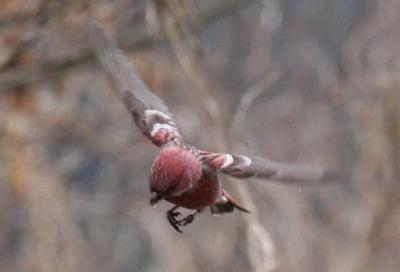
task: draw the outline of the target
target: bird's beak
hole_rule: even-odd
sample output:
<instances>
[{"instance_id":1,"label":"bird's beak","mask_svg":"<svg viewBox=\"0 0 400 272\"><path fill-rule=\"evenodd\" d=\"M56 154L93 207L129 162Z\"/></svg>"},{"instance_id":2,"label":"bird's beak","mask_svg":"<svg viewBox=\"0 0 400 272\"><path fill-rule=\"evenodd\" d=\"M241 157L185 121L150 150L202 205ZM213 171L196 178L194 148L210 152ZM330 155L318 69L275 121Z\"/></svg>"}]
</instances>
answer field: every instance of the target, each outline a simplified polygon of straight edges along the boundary
<instances>
[{"instance_id":1,"label":"bird's beak","mask_svg":"<svg viewBox=\"0 0 400 272\"><path fill-rule=\"evenodd\" d=\"M152 192L151 194L150 203L151 206L155 207L158 202L161 198L156 192Z\"/></svg>"}]
</instances>

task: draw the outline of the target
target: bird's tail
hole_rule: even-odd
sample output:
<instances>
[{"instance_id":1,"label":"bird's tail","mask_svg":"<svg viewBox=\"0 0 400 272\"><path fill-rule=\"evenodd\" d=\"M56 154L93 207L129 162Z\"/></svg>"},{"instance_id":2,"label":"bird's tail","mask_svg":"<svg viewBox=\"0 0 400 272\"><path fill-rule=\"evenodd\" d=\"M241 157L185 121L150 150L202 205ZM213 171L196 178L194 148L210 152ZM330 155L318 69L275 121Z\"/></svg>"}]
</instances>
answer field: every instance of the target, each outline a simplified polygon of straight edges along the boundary
<instances>
[{"instance_id":1,"label":"bird's tail","mask_svg":"<svg viewBox=\"0 0 400 272\"><path fill-rule=\"evenodd\" d=\"M243 207L239 204L228 194L224 191L223 194L224 201L220 203L216 203L210 206L211 212L213 214L220 214L233 212L233 211L235 208L243 212L250 213L250 211Z\"/></svg>"}]
</instances>

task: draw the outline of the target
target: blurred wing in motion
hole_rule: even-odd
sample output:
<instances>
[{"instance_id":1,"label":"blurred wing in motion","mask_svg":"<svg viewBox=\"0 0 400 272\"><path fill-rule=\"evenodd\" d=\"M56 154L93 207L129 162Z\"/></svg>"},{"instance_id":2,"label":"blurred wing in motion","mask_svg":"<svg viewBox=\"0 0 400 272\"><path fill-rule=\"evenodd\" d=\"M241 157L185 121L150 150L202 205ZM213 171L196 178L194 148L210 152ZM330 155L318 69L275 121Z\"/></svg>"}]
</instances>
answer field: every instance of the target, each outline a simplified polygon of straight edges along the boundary
<instances>
[{"instance_id":1,"label":"blurred wing in motion","mask_svg":"<svg viewBox=\"0 0 400 272\"><path fill-rule=\"evenodd\" d=\"M137 74L133 66L128 59L112 40L105 34L103 30L94 23L88 26L89 43L95 54L114 92L119 98L132 115L136 124L145 136L146 135L156 146L161 146L170 141L180 141L182 140L174 121L166 106L161 99L154 94L149 89Z\"/></svg>"},{"instance_id":2,"label":"blurred wing in motion","mask_svg":"<svg viewBox=\"0 0 400 272\"><path fill-rule=\"evenodd\" d=\"M262 158L250 158L246 156L213 153L205 151L199 151L203 162L206 166L225 174L238 178L250 178L254 177L273 181L282 182L288 184L321 184L325 181L338 179L339 175L333 172L327 171L319 167L308 165L296 164L277 162Z\"/></svg>"}]
</instances>

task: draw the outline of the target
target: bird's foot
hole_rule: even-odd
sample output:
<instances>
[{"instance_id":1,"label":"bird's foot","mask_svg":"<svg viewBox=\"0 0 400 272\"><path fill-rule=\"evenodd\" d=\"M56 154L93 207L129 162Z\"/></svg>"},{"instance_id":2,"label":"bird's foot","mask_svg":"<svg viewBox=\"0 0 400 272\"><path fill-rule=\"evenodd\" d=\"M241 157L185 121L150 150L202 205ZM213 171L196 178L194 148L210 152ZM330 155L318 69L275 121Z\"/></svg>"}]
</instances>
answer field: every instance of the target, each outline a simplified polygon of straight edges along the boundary
<instances>
[{"instance_id":1,"label":"bird's foot","mask_svg":"<svg viewBox=\"0 0 400 272\"><path fill-rule=\"evenodd\" d=\"M183 218L177 222L179 224L177 225L183 226L187 225L193 222L194 219L196 214L198 213L193 213L195 214L191 214Z\"/></svg>"},{"instance_id":2,"label":"bird's foot","mask_svg":"<svg viewBox=\"0 0 400 272\"><path fill-rule=\"evenodd\" d=\"M167 218L169 222L175 230L181 233L183 233L182 232L179 227L185 226L193 222L193 221L195 217L201 210L197 210L195 213L191 214L188 215L178 220L177 217L181 216L182 215L179 211L175 211L178 207L179 206L175 206L175 207L167 211Z\"/></svg>"},{"instance_id":3,"label":"bird's foot","mask_svg":"<svg viewBox=\"0 0 400 272\"><path fill-rule=\"evenodd\" d=\"M167 211L167 218L169 222L175 230L181 233L183 232L179 229L179 227L180 225L178 220L176 219L177 217L183 215L179 212L174 210L178 208L178 206L175 206L175 207Z\"/></svg>"}]
</instances>

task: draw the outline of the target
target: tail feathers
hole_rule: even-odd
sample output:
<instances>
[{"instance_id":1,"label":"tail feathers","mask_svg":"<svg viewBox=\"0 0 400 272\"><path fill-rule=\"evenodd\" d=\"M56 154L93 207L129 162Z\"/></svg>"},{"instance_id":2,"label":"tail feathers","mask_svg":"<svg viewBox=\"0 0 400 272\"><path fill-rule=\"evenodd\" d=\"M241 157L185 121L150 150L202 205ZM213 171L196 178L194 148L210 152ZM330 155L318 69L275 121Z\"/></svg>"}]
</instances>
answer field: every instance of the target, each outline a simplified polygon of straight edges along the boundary
<instances>
[{"instance_id":1,"label":"tail feathers","mask_svg":"<svg viewBox=\"0 0 400 272\"><path fill-rule=\"evenodd\" d=\"M213 214L220 214L233 212L235 208L243 212L250 213L250 211L246 209L239 204L230 196L226 193L224 191L223 199L224 201L220 203L216 203L210 206L211 212Z\"/></svg>"}]
</instances>

